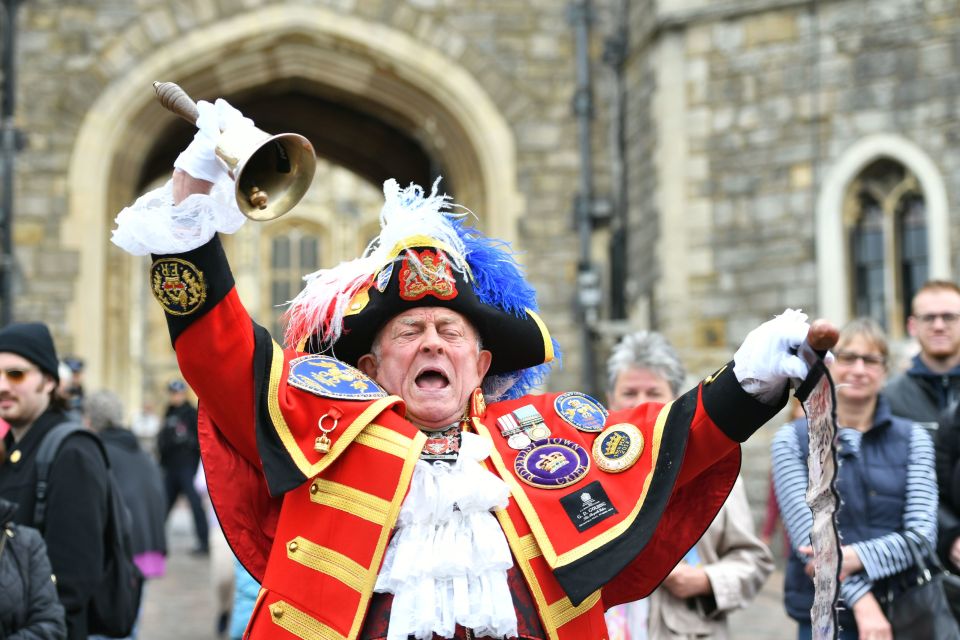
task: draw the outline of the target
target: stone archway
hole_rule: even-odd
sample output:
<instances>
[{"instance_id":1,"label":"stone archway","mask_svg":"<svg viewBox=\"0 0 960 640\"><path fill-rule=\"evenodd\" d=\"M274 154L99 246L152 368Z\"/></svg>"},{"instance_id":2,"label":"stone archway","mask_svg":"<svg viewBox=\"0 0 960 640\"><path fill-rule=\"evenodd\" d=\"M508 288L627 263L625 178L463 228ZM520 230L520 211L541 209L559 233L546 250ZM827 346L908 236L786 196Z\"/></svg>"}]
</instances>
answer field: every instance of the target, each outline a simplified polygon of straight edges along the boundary
<instances>
[{"instance_id":1,"label":"stone archway","mask_svg":"<svg viewBox=\"0 0 960 640\"><path fill-rule=\"evenodd\" d=\"M273 82L291 82L332 88L341 93L358 96L420 125L430 152L439 155L458 188L458 198L484 213L484 226L490 234L513 241L522 203L517 185L514 134L483 86L462 66L399 29L319 8L275 6L228 18L190 32L153 51L105 88L84 118L68 169L69 212L62 228L63 245L76 248L84 237L73 305L67 311L71 329L85 339L80 342L92 385L107 384L124 393L128 402L140 402L136 367L129 367L127 345L143 337L123 334L124 342L116 345L107 319L111 313L144 313L138 306L149 301L130 301L132 279L144 277L133 261L126 261L131 273L113 277L114 287L106 287L111 216L135 197L143 160L166 125L168 115L158 110L150 86L155 79L174 79L199 97L254 92L258 86Z\"/></svg>"}]
</instances>

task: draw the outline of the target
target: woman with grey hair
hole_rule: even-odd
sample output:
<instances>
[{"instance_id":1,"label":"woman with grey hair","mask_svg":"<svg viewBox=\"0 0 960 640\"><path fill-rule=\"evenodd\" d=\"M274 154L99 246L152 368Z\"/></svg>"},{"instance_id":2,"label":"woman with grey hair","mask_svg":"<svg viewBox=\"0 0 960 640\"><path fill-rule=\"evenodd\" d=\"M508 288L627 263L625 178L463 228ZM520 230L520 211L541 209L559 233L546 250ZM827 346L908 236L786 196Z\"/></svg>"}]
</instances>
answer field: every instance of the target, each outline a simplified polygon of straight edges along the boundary
<instances>
[{"instance_id":1,"label":"woman with grey hair","mask_svg":"<svg viewBox=\"0 0 960 640\"><path fill-rule=\"evenodd\" d=\"M124 407L119 397L111 391L102 390L90 394L84 401L84 421L87 427L98 433L104 445L112 472L115 476L124 502L131 515L133 560L146 578L161 577L165 572L165 559L167 551L164 526L166 515L166 495L160 470L154 459L143 451L136 437L124 424Z\"/></svg>"},{"instance_id":2,"label":"woman with grey hair","mask_svg":"<svg viewBox=\"0 0 960 640\"><path fill-rule=\"evenodd\" d=\"M608 377L609 403L612 410L631 407L641 403L650 401L667 402L680 394L684 387L686 372L673 346L659 332L641 331L624 336L613 349L607 363Z\"/></svg>"},{"instance_id":3,"label":"woman with grey hair","mask_svg":"<svg viewBox=\"0 0 960 640\"><path fill-rule=\"evenodd\" d=\"M774 567L771 552L756 536L742 478L738 478L728 498L703 536L649 598L648 620L644 625L641 603L632 603L610 609L607 613L610 640L644 638L677 640L691 637L721 639L730 638L726 617L729 612L747 606L768 578ZM645 402L667 403L676 398L684 387L686 372L676 351L663 335L655 332L643 331L627 335L614 347L608 360L608 403L611 411L627 409Z\"/></svg>"}]
</instances>

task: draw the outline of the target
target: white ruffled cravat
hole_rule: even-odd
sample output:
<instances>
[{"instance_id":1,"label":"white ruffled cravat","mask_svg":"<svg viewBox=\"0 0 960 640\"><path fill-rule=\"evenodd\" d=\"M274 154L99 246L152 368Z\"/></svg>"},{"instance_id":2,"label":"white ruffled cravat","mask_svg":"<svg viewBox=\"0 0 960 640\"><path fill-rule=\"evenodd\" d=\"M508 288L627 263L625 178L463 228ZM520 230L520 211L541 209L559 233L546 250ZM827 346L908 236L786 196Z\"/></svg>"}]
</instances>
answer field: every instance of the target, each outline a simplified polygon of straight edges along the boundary
<instances>
[{"instance_id":1,"label":"white ruffled cravat","mask_svg":"<svg viewBox=\"0 0 960 640\"><path fill-rule=\"evenodd\" d=\"M479 463L490 455L490 443L474 433L463 432L458 460L452 465L417 461L410 489L399 514L397 530L388 547L374 590L394 594L387 640L405 640L411 635L420 640L430 639L435 633L443 637L453 637L457 624L473 630L477 636L508 637L517 635L517 620L507 580L507 571L513 564L510 550L503 532L491 510L506 507L509 494L508 486Z\"/></svg>"}]
</instances>

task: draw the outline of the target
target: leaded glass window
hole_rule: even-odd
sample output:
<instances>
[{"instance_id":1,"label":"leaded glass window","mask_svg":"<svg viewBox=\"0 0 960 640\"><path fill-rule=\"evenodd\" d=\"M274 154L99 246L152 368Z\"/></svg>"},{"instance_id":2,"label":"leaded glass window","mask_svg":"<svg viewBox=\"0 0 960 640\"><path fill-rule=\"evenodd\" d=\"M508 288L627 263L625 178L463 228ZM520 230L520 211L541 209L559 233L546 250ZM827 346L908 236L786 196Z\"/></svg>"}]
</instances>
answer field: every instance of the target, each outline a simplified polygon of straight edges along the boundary
<instances>
[{"instance_id":1,"label":"leaded glass window","mask_svg":"<svg viewBox=\"0 0 960 640\"><path fill-rule=\"evenodd\" d=\"M303 276L318 270L321 258L319 237L308 228L293 225L272 236L270 243L270 272L269 303L272 310L272 333L279 342L282 335L281 315L285 309L285 304L298 294L303 286Z\"/></svg>"},{"instance_id":2,"label":"leaded glass window","mask_svg":"<svg viewBox=\"0 0 960 640\"><path fill-rule=\"evenodd\" d=\"M847 203L844 217L850 251L850 275L852 287L851 309L854 315L871 317L883 326L893 339L903 337L905 322L913 295L927 278L929 269L926 206L916 177L900 163L884 158L869 164L851 184L847 194Z\"/></svg>"}]
</instances>

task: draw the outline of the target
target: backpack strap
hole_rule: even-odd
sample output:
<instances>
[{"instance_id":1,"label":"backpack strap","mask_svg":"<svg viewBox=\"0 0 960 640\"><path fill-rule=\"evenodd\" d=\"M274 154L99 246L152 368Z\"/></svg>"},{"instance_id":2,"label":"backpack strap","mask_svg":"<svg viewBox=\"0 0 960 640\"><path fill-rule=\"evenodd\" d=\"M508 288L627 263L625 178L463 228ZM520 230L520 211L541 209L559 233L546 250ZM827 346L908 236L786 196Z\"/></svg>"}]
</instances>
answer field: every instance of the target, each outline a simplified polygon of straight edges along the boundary
<instances>
[{"instance_id":1,"label":"backpack strap","mask_svg":"<svg viewBox=\"0 0 960 640\"><path fill-rule=\"evenodd\" d=\"M53 462L56 457L63 442L67 437L75 433L86 434L93 438L101 452L109 469L109 461L101 440L92 432L85 428L77 422L67 421L59 424L50 430L43 439L38 450L35 463L37 472L35 496L34 514L32 526L42 531L44 530L49 473Z\"/></svg>"}]
</instances>

